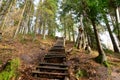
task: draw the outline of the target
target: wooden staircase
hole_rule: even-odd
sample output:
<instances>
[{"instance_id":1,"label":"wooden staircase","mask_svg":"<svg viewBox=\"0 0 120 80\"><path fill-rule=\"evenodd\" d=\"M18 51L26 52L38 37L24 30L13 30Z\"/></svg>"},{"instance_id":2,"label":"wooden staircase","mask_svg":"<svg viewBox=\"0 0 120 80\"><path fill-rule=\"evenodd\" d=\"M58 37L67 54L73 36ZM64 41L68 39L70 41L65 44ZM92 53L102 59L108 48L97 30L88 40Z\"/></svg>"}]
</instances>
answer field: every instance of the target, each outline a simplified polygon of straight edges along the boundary
<instances>
[{"instance_id":1,"label":"wooden staircase","mask_svg":"<svg viewBox=\"0 0 120 80\"><path fill-rule=\"evenodd\" d=\"M63 45L64 44L64 40L62 38L58 38L58 39L55 45L49 50L48 54L46 54L44 58L44 62L40 63L39 64L33 72L32 70L32 76L36 77L37 79L42 80L42 78L46 78L47 80L51 79L50 80L52 79L53 80L65 80L67 79L65 78L69 76L68 71L68 67L66 63L66 58L65 49Z\"/></svg>"}]
</instances>

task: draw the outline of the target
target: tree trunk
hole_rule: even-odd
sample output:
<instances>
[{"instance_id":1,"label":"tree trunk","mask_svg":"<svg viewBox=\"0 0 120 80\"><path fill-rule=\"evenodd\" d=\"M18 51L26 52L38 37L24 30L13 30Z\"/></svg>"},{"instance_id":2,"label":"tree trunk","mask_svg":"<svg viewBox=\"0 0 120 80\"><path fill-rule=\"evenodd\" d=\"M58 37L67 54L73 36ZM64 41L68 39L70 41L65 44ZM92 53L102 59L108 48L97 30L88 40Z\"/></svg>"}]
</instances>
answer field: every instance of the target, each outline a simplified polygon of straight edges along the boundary
<instances>
[{"instance_id":1,"label":"tree trunk","mask_svg":"<svg viewBox=\"0 0 120 80\"><path fill-rule=\"evenodd\" d=\"M73 25L72 27L72 34L73 42L75 42L75 35Z\"/></svg>"},{"instance_id":2,"label":"tree trunk","mask_svg":"<svg viewBox=\"0 0 120 80\"><path fill-rule=\"evenodd\" d=\"M15 37L13 38L15 38L20 29L20 27L23 17L26 7L27 3L27 0L26 0L21 14L19 22L17 26L17 30L15 32L13 36Z\"/></svg>"},{"instance_id":3,"label":"tree trunk","mask_svg":"<svg viewBox=\"0 0 120 80\"><path fill-rule=\"evenodd\" d=\"M115 11L115 15L116 23L116 27L118 31L117 30L118 34L118 39L120 39L120 26L118 20L117 12L117 8L115 8L114 11Z\"/></svg>"},{"instance_id":4,"label":"tree trunk","mask_svg":"<svg viewBox=\"0 0 120 80\"><path fill-rule=\"evenodd\" d=\"M14 2L13 0L12 0L8 9L8 11L5 16L2 23L1 30L5 29L4 28L5 23L6 21L11 8Z\"/></svg>"},{"instance_id":5,"label":"tree trunk","mask_svg":"<svg viewBox=\"0 0 120 80\"><path fill-rule=\"evenodd\" d=\"M65 39L68 36L66 35L66 22L64 26L64 36L65 36ZM65 22L65 21L64 21Z\"/></svg>"},{"instance_id":6,"label":"tree trunk","mask_svg":"<svg viewBox=\"0 0 120 80\"><path fill-rule=\"evenodd\" d=\"M77 36L75 44L74 44L76 48L77 48L79 37L80 36L78 31L78 36Z\"/></svg>"},{"instance_id":7,"label":"tree trunk","mask_svg":"<svg viewBox=\"0 0 120 80\"><path fill-rule=\"evenodd\" d=\"M43 39L45 39L45 35L46 27L46 23L44 22L42 35L43 35Z\"/></svg>"},{"instance_id":8,"label":"tree trunk","mask_svg":"<svg viewBox=\"0 0 120 80\"><path fill-rule=\"evenodd\" d=\"M29 6L28 4L29 9L30 9L30 12L28 13L27 22L27 26L28 32L26 33L31 33L30 26L31 28L31 18L32 8L32 4L30 7Z\"/></svg>"},{"instance_id":9,"label":"tree trunk","mask_svg":"<svg viewBox=\"0 0 120 80\"><path fill-rule=\"evenodd\" d=\"M71 38L70 31L71 33L70 29L70 25L68 28L68 33L69 41L71 41Z\"/></svg>"},{"instance_id":10,"label":"tree trunk","mask_svg":"<svg viewBox=\"0 0 120 80\"><path fill-rule=\"evenodd\" d=\"M95 58L96 61L100 63L102 63L107 60L106 57L106 56L102 48L99 37L98 32L96 28L95 21L91 19L91 20L93 27L96 39L98 51L99 53L98 57Z\"/></svg>"},{"instance_id":11,"label":"tree trunk","mask_svg":"<svg viewBox=\"0 0 120 80\"><path fill-rule=\"evenodd\" d=\"M110 26L108 22L107 16L104 14L104 16L103 14L105 21L109 34L113 45L114 51L114 52L118 52L119 54L119 49L115 41L115 39L110 28Z\"/></svg>"},{"instance_id":12,"label":"tree trunk","mask_svg":"<svg viewBox=\"0 0 120 80\"><path fill-rule=\"evenodd\" d=\"M81 49L82 48L83 38L83 32L81 27L79 27L78 32L79 30L78 35L75 45L77 48L77 49Z\"/></svg>"}]
</instances>

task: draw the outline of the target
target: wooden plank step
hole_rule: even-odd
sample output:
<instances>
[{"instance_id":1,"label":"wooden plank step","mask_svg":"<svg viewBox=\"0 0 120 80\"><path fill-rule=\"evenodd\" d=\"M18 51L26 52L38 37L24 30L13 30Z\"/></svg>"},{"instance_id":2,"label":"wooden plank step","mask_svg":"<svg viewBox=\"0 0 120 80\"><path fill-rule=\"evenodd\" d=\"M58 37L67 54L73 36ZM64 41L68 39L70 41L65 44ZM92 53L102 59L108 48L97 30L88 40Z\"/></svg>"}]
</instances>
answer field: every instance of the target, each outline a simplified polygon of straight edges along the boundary
<instances>
[{"instance_id":1,"label":"wooden plank step","mask_svg":"<svg viewBox=\"0 0 120 80\"><path fill-rule=\"evenodd\" d=\"M43 66L41 65L46 66L56 66L65 67L69 66L67 64L63 64L53 63L41 63L38 65Z\"/></svg>"},{"instance_id":2,"label":"wooden plank step","mask_svg":"<svg viewBox=\"0 0 120 80\"><path fill-rule=\"evenodd\" d=\"M68 73L60 73L48 72L44 72L36 71L32 71L33 74L45 75L49 75L60 76L68 76Z\"/></svg>"},{"instance_id":3,"label":"wooden plank step","mask_svg":"<svg viewBox=\"0 0 120 80\"><path fill-rule=\"evenodd\" d=\"M44 59L56 58L66 58L66 56L45 56Z\"/></svg>"},{"instance_id":4,"label":"wooden plank step","mask_svg":"<svg viewBox=\"0 0 120 80\"><path fill-rule=\"evenodd\" d=\"M51 70L56 70L67 71L68 70L67 66L66 68L62 68L54 66L37 66L36 69L40 69Z\"/></svg>"},{"instance_id":5,"label":"wooden plank step","mask_svg":"<svg viewBox=\"0 0 120 80\"><path fill-rule=\"evenodd\" d=\"M66 54L62 54L54 53L49 53L45 55L48 55L52 56L53 55L54 56L56 55L59 56L57 55L62 56L66 56Z\"/></svg>"},{"instance_id":6,"label":"wooden plank step","mask_svg":"<svg viewBox=\"0 0 120 80\"><path fill-rule=\"evenodd\" d=\"M55 45L52 47L60 47L64 48L64 46L62 45Z\"/></svg>"},{"instance_id":7,"label":"wooden plank step","mask_svg":"<svg viewBox=\"0 0 120 80\"><path fill-rule=\"evenodd\" d=\"M48 51L53 51L60 52L58 51L62 52L65 52L65 49L53 48L52 50L52 48Z\"/></svg>"},{"instance_id":8,"label":"wooden plank step","mask_svg":"<svg viewBox=\"0 0 120 80\"><path fill-rule=\"evenodd\" d=\"M66 76L70 75L67 73L59 73L47 72L34 71L32 71L32 74L35 78L36 76L36 79L46 78L49 79L55 79L64 80Z\"/></svg>"},{"instance_id":9,"label":"wooden plank step","mask_svg":"<svg viewBox=\"0 0 120 80\"><path fill-rule=\"evenodd\" d=\"M61 52L55 51L51 51L47 53L50 54L65 54L65 52Z\"/></svg>"},{"instance_id":10,"label":"wooden plank step","mask_svg":"<svg viewBox=\"0 0 120 80\"><path fill-rule=\"evenodd\" d=\"M58 57L54 56L52 57L45 57L44 60L45 62L50 63L62 63L66 61L66 57L60 57L56 56Z\"/></svg>"},{"instance_id":11,"label":"wooden plank step","mask_svg":"<svg viewBox=\"0 0 120 80\"><path fill-rule=\"evenodd\" d=\"M53 47L50 49L66 49L63 47Z\"/></svg>"},{"instance_id":12,"label":"wooden plank step","mask_svg":"<svg viewBox=\"0 0 120 80\"><path fill-rule=\"evenodd\" d=\"M58 56L59 57L66 57L66 55L64 54L46 54L45 57L57 56L56 57Z\"/></svg>"}]
</instances>

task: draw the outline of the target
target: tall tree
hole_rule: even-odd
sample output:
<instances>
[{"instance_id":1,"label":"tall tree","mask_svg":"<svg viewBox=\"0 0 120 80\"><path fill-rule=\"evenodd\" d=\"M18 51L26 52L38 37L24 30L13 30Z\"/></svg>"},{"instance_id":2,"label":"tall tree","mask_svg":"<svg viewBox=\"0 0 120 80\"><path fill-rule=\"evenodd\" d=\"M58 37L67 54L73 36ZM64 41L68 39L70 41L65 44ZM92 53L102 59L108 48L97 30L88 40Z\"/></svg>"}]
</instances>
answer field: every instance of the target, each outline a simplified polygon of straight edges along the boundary
<instances>
[{"instance_id":1,"label":"tall tree","mask_svg":"<svg viewBox=\"0 0 120 80\"><path fill-rule=\"evenodd\" d=\"M20 29L20 27L23 17L26 7L27 3L28 0L26 0L24 3L24 4L21 15L20 14L20 19L18 23L17 28L13 36L14 36L14 39L18 33Z\"/></svg>"},{"instance_id":2,"label":"tall tree","mask_svg":"<svg viewBox=\"0 0 120 80\"><path fill-rule=\"evenodd\" d=\"M90 1L92 0L87 0L83 1L85 0L78 1L80 0L75 0L73 1L68 1L64 2L68 5L66 5L64 11L68 11L66 12L73 10L73 12L80 16L80 14L82 14L90 20L93 26L94 33L96 38L97 46L99 54L99 55L96 59L96 60L99 59L98 62L102 63L102 62L106 61L106 57L101 45L99 37L97 28L96 23L98 18L97 18L99 13L98 8L99 6L95 4L98 4L98 0ZM67 8L68 7L70 8Z\"/></svg>"},{"instance_id":3,"label":"tall tree","mask_svg":"<svg viewBox=\"0 0 120 80\"><path fill-rule=\"evenodd\" d=\"M105 13L109 13L107 11L109 11L110 12L109 7L108 7L108 0L103 1L99 0L100 10L101 8L104 8L101 10L101 13L103 16L105 23L106 24L113 46L115 52L119 53L119 49L115 40L114 36L113 37L112 31L109 24L109 21L107 17L107 15L110 15ZM108 10L107 9L108 9ZM107 11L106 11L107 10ZM117 22L116 23L117 23ZM114 25L113 25L114 26ZM119 32L119 31L118 32Z\"/></svg>"},{"instance_id":4,"label":"tall tree","mask_svg":"<svg viewBox=\"0 0 120 80\"><path fill-rule=\"evenodd\" d=\"M50 36L54 35L55 32L53 31L56 31L51 29L56 29L51 25L55 23L55 19L57 7L57 1L55 0L43 0L45 1L40 1L39 5L38 6L38 13L37 11L38 14L37 19L39 20L38 23L41 23L42 29L41 31L43 36L43 39L45 39L45 37L47 29L48 29L48 33L51 33L48 35L52 35Z\"/></svg>"},{"instance_id":5,"label":"tall tree","mask_svg":"<svg viewBox=\"0 0 120 80\"><path fill-rule=\"evenodd\" d=\"M9 7L7 8L7 12L5 13L3 21L1 25L1 29L3 29L6 21L9 13L13 5L16 1L17 0L9 0L8 3L9 3Z\"/></svg>"},{"instance_id":6,"label":"tall tree","mask_svg":"<svg viewBox=\"0 0 120 80\"><path fill-rule=\"evenodd\" d=\"M118 17L119 12L118 11L117 11L120 6L120 0L109 0L108 4L109 4L110 13L113 13L113 15L115 19L115 25L113 25L114 27L114 31L116 34L120 42L120 26L118 20L119 15ZM116 13L118 12L118 14Z\"/></svg>"}]
</instances>

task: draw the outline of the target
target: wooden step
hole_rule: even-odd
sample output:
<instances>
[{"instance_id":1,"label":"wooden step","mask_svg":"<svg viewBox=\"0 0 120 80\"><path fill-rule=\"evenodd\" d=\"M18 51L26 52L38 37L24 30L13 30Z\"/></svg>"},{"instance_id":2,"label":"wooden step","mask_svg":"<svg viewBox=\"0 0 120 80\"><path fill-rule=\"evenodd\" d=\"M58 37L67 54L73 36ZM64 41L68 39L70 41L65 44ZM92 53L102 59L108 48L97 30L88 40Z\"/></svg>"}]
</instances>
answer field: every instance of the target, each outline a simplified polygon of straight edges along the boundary
<instances>
[{"instance_id":1,"label":"wooden step","mask_svg":"<svg viewBox=\"0 0 120 80\"><path fill-rule=\"evenodd\" d=\"M36 77L44 78L53 79L63 79L64 80L65 76L68 76L70 74L66 73L60 73L48 72L44 72L36 71L32 71L32 75Z\"/></svg>"},{"instance_id":2,"label":"wooden step","mask_svg":"<svg viewBox=\"0 0 120 80\"><path fill-rule=\"evenodd\" d=\"M45 55L52 56L66 56L66 54L62 54L54 53L49 53Z\"/></svg>"},{"instance_id":3,"label":"wooden step","mask_svg":"<svg viewBox=\"0 0 120 80\"><path fill-rule=\"evenodd\" d=\"M44 72L36 71L32 71L33 74L39 74L43 75L41 74L50 75L55 75L64 76L68 76L68 73L60 73L48 72Z\"/></svg>"},{"instance_id":4,"label":"wooden step","mask_svg":"<svg viewBox=\"0 0 120 80\"><path fill-rule=\"evenodd\" d=\"M38 70L39 69L52 70L56 70L67 71L68 70L67 66L66 68L62 68L54 66L37 66L36 69Z\"/></svg>"},{"instance_id":5,"label":"wooden step","mask_svg":"<svg viewBox=\"0 0 120 80\"><path fill-rule=\"evenodd\" d=\"M65 54L65 49L59 48L52 48L48 51L53 51L60 52L64 52Z\"/></svg>"},{"instance_id":6,"label":"wooden step","mask_svg":"<svg viewBox=\"0 0 120 80\"><path fill-rule=\"evenodd\" d=\"M47 56L47 55L43 58L45 59L56 58L61 58L59 59L66 58L66 56L56 56L58 55L54 56Z\"/></svg>"},{"instance_id":7,"label":"wooden step","mask_svg":"<svg viewBox=\"0 0 120 80\"><path fill-rule=\"evenodd\" d=\"M43 59L45 60L44 61L48 63L60 63L60 64L66 61L66 58L60 57L47 57Z\"/></svg>"},{"instance_id":8,"label":"wooden step","mask_svg":"<svg viewBox=\"0 0 120 80\"><path fill-rule=\"evenodd\" d=\"M64 54L46 54L45 57L54 57L52 56L59 57L66 57L66 55Z\"/></svg>"},{"instance_id":9,"label":"wooden step","mask_svg":"<svg viewBox=\"0 0 120 80\"><path fill-rule=\"evenodd\" d=\"M41 63L38 65L43 66L56 66L65 67L69 66L67 64L63 64L53 63Z\"/></svg>"},{"instance_id":10,"label":"wooden step","mask_svg":"<svg viewBox=\"0 0 120 80\"><path fill-rule=\"evenodd\" d=\"M54 45L53 48L55 47L64 48L64 46L62 45Z\"/></svg>"},{"instance_id":11,"label":"wooden step","mask_svg":"<svg viewBox=\"0 0 120 80\"><path fill-rule=\"evenodd\" d=\"M51 51L47 53L50 54L65 54L66 56L65 52L60 52L56 51L58 52L54 51Z\"/></svg>"},{"instance_id":12,"label":"wooden step","mask_svg":"<svg viewBox=\"0 0 120 80\"><path fill-rule=\"evenodd\" d=\"M55 46L57 47L53 47L50 49L66 49L63 47L59 47ZM59 46L59 45L58 44L58 46Z\"/></svg>"}]
</instances>

